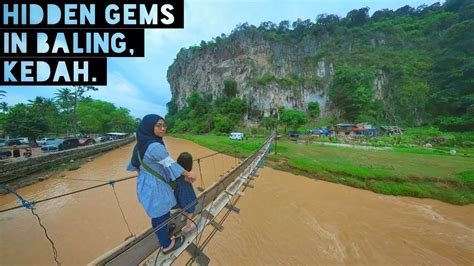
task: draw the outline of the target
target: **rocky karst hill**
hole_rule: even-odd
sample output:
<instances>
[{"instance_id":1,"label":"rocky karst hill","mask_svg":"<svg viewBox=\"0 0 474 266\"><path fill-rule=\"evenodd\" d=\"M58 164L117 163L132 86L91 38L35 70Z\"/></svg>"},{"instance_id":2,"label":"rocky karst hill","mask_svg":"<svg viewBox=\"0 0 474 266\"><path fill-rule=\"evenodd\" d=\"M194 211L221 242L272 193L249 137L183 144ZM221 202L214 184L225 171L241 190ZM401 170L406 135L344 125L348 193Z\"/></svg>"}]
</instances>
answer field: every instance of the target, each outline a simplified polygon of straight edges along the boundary
<instances>
[{"instance_id":1,"label":"rocky karst hill","mask_svg":"<svg viewBox=\"0 0 474 266\"><path fill-rule=\"evenodd\" d=\"M474 57L474 5L472 1L447 1L444 5L436 4L414 8L406 6L396 10L380 10L370 16L367 8L350 11L344 19L334 15L319 15L315 21L301 20L291 23L285 20L279 23L265 22L258 27L245 23L240 25L228 36L222 35L208 42L203 41L200 45L181 50L167 73L173 96L170 105L174 110L172 114L186 106L186 99L195 91L202 97L212 101L225 94L225 83L235 81L237 85L236 96L247 103L246 120L259 121L262 117L274 115L279 107L306 110L308 102L319 102L322 116L352 121L371 120L418 125L426 123L436 123L456 129L473 128L473 89Z\"/></svg>"}]
</instances>

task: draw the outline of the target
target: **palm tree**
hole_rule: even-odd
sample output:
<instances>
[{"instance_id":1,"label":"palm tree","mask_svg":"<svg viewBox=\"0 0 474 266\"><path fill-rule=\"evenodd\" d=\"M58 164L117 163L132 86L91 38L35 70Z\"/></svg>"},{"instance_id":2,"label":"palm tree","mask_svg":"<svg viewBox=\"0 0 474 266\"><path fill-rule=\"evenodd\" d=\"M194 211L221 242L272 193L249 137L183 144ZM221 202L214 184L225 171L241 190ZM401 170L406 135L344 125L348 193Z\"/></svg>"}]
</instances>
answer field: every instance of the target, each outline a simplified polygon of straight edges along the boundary
<instances>
[{"instance_id":1,"label":"palm tree","mask_svg":"<svg viewBox=\"0 0 474 266\"><path fill-rule=\"evenodd\" d=\"M74 120L72 116L73 116L72 112L73 98L74 98L73 94L71 90L67 88L61 88L55 93L56 97L55 98L60 110L61 110L61 116L65 117L67 128L67 134L69 134L69 129L73 127Z\"/></svg>"},{"instance_id":2,"label":"palm tree","mask_svg":"<svg viewBox=\"0 0 474 266\"><path fill-rule=\"evenodd\" d=\"M63 88L59 89L56 95L57 102L70 119L70 125L72 129L74 134L77 134L78 120L76 116L76 111L77 105L80 100L84 99L84 93L88 91L97 91L98 88L91 86L73 86L72 90L67 88Z\"/></svg>"},{"instance_id":3,"label":"palm tree","mask_svg":"<svg viewBox=\"0 0 474 266\"><path fill-rule=\"evenodd\" d=\"M59 106L62 110L66 112L71 111L71 109L74 99L73 101L74 96L71 90L67 88L61 88L55 93L56 97L55 98Z\"/></svg>"},{"instance_id":4,"label":"palm tree","mask_svg":"<svg viewBox=\"0 0 474 266\"><path fill-rule=\"evenodd\" d=\"M9 107L7 103L5 102L1 102L0 105L0 110L2 110L2 112L7 113L9 111Z\"/></svg>"},{"instance_id":5,"label":"palm tree","mask_svg":"<svg viewBox=\"0 0 474 266\"><path fill-rule=\"evenodd\" d=\"M0 90L0 99L6 97L6 94L7 92L3 90Z\"/></svg>"},{"instance_id":6,"label":"palm tree","mask_svg":"<svg viewBox=\"0 0 474 266\"><path fill-rule=\"evenodd\" d=\"M56 109L56 103L53 98L48 98L40 96L36 96L34 100L28 100L28 105L37 108L41 112L46 112L49 108L54 107L52 108Z\"/></svg>"},{"instance_id":7,"label":"palm tree","mask_svg":"<svg viewBox=\"0 0 474 266\"><path fill-rule=\"evenodd\" d=\"M45 97L37 96L36 96L34 100L28 100L30 106L37 105L42 105L44 102Z\"/></svg>"}]
</instances>

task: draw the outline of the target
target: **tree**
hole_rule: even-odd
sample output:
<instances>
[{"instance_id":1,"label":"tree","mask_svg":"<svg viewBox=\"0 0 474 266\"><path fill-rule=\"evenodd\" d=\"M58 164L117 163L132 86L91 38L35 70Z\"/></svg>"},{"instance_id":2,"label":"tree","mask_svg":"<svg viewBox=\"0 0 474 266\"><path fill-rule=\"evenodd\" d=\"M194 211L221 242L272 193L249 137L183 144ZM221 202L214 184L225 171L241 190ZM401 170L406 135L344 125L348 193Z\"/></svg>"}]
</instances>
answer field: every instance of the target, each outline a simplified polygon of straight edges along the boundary
<instances>
[{"instance_id":1,"label":"tree","mask_svg":"<svg viewBox=\"0 0 474 266\"><path fill-rule=\"evenodd\" d=\"M251 27L248 22L244 22L246 23L239 23L234 30L231 31L231 35L235 34L235 33L249 29Z\"/></svg>"},{"instance_id":2,"label":"tree","mask_svg":"<svg viewBox=\"0 0 474 266\"><path fill-rule=\"evenodd\" d=\"M299 28L304 29L310 27L312 25L311 20L307 19L305 20L303 20L299 18L291 24L294 30L297 30Z\"/></svg>"},{"instance_id":3,"label":"tree","mask_svg":"<svg viewBox=\"0 0 474 266\"><path fill-rule=\"evenodd\" d=\"M438 115L438 119L445 128L455 130L468 130L474 127L472 120L468 118L469 114L468 109L474 105L474 94L473 90L474 86L474 33L472 29L474 26L474 19L463 21L452 26L441 35L440 43L444 48L436 53L433 69L433 83L435 90L431 96L434 103L432 112ZM452 6L458 1L448 1ZM465 126L460 125L460 121L465 121ZM460 120L459 117L465 117Z\"/></svg>"},{"instance_id":4,"label":"tree","mask_svg":"<svg viewBox=\"0 0 474 266\"><path fill-rule=\"evenodd\" d=\"M285 125L285 132L287 127L292 128L290 129L296 130L301 126L308 122L305 112L297 110L289 109L283 109L282 116L281 114L280 120L283 125Z\"/></svg>"},{"instance_id":5,"label":"tree","mask_svg":"<svg viewBox=\"0 0 474 266\"><path fill-rule=\"evenodd\" d=\"M267 22L262 22L259 27L260 28L266 30L275 30L277 27L278 26L274 23L270 21L265 21Z\"/></svg>"},{"instance_id":6,"label":"tree","mask_svg":"<svg viewBox=\"0 0 474 266\"><path fill-rule=\"evenodd\" d=\"M9 107L7 103L5 102L1 102L0 105L0 109L3 113L7 113L9 109Z\"/></svg>"},{"instance_id":7,"label":"tree","mask_svg":"<svg viewBox=\"0 0 474 266\"><path fill-rule=\"evenodd\" d=\"M173 115L177 113L178 111L178 107L176 103L173 100L171 101L166 104L168 112L167 115Z\"/></svg>"},{"instance_id":8,"label":"tree","mask_svg":"<svg viewBox=\"0 0 474 266\"><path fill-rule=\"evenodd\" d=\"M66 88L60 88L56 94L56 98L59 105L62 109L63 113L67 120L72 131L76 136L78 127L78 122L76 114L77 105L80 100L84 99L84 94L89 91L97 91L98 88L91 86L73 86L72 89Z\"/></svg>"},{"instance_id":9,"label":"tree","mask_svg":"<svg viewBox=\"0 0 474 266\"><path fill-rule=\"evenodd\" d=\"M246 102L241 99L237 98L233 98L228 104L227 108L227 112L223 113L226 114L231 118L234 123L239 123L245 113L247 106Z\"/></svg>"},{"instance_id":10,"label":"tree","mask_svg":"<svg viewBox=\"0 0 474 266\"><path fill-rule=\"evenodd\" d=\"M48 131L48 123L43 114L37 111L34 106L22 104L17 104L11 108L5 119L4 126L4 130L9 134L15 136L24 136L28 137L32 146L35 147L37 146L36 142L36 138L44 134Z\"/></svg>"},{"instance_id":11,"label":"tree","mask_svg":"<svg viewBox=\"0 0 474 266\"><path fill-rule=\"evenodd\" d=\"M310 118L314 119L318 117L321 111L320 108L319 102L309 102L307 108L308 113L310 117Z\"/></svg>"},{"instance_id":12,"label":"tree","mask_svg":"<svg viewBox=\"0 0 474 266\"><path fill-rule=\"evenodd\" d=\"M243 100L239 98L232 98L229 102L229 99L225 97L218 97L214 102L214 108L217 113L222 114L229 117L234 123L238 123L241 119L245 113L247 108L247 103Z\"/></svg>"},{"instance_id":13,"label":"tree","mask_svg":"<svg viewBox=\"0 0 474 266\"><path fill-rule=\"evenodd\" d=\"M2 90L0 90L0 99L6 97L6 91Z\"/></svg>"},{"instance_id":14,"label":"tree","mask_svg":"<svg viewBox=\"0 0 474 266\"><path fill-rule=\"evenodd\" d=\"M290 22L287 20L283 20L285 21L281 21L278 26L278 30L284 32L286 32L290 30Z\"/></svg>"},{"instance_id":15,"label":"tree","mask_svg":"<svg viewBox=\"0 0 474 266\"><path fill-rule=\"evenodd\" d=\"M360 115L368 111L371 106L373 95L371 83L375 77L373 73L369 70L357 67L351 67L343 65L337 68L333 84L329 91L329 99L343 112L342 117L350 121L353 121Z\"/></svg>"},{"instance_id":16,"label":"tree","mask_svg":"<svg viewBox=\"0 0 474 266\"><path fill-rule=\"evenodd\" d=\"M349 12L344 20L345 20L348 26L351 27L361 26L368 22L370 17L369 16L369 7L359 9L355 9Z\"/></svg>"},{"instance_id":17,"label":"tree","mask_svg":"<svg viewBox=\"0 0 474 266\"><path fill-rule=\"evenodd\" d=\"M111 118L110 125L111 123L111 131L115 131L128 133L131 132L135 131L138 124L136 124L134 119L133 118L130 114L130 112L127 108L119 107L112 113Z\"/></svg>"},{"instance_id":18,"label":"tree","mask_svg":"<svg viewBox=\"0 0 474 266\"><path fill-rule=\"evenodd\" d=\"M236 96L238 92L237 86L237 82L234 80L232 79L228 79L224 81L224 89L223 91L225 96L229 97L227 98L232 98Z\"/></svg>"},{"instance_id":19,"label":"tree","mask_svg":"<svg viewBox=\"0 0 474 266\"><path fill-rule=\"evenodd\" d=\"M264 117L261 122L261 126L262 126L268 130L271 130L275 128L277 122L276 118L272 117Z\"/></svg>"},{"instance_id":20,"label":"tree","mask_svg":"<svg viewBox=\"0 0 474 266\"><path fill-rule=\"evenodd\" d=\"M395 14L402 16L411 15L416 13L416 9L408 5L406 5L402 7L396 10L395 9Z\"/></svg>"},{"instance_id":21,"label":"tree","mask_svg":"<svg viewBox=\"0 0 474 266\"><path fill-rule=\"evenodd\" d=\"M394 13L395 12L389 9L383 9L375 12L374 13L371 18L374 21L378 21L383 19L387 19L392 17Z\"/></svg>"},{"instance_id":22,"label":"tree","mask_svg":"<svg viewBox=\"0 0 474 266\"><path fill-rule=\"evenodd\" d=\"M323 27L325 30L329 32L333 30L335 26L339 23L340 19L339 16L333 14L327 15L329 14L321 14L317 16L316 20L316 24Z\"/></svg>"},{"instance_id":23,"label":"tree","mask_svg":"<svg viewBox=\"0 0 474 266\"><path fill-rule=\"evenodd\" d=\"M48 122L48 127L50 131L57 132L64 132L64 129L67 128L67 123L65 123L59 112L58 106L54 100L55 99L38 96L32 100L28 100L28 105L32 107L36 112L42 113L45 118Z\"/></svg>"},{"instance_id":24,"label":"tree","mask_svg":"<svg viewBox=\"0 0 474 266\"><path fill-rule=\"evenodd\" d=\"M77 109L77 114L79 118L81 130L88 132L98 132L103 134L111 131L112 125L112 114L116 111L116 107L111 103L99 100L85 99L79 102Z\"/></svg>"},{"instance_id":25,"label":"tree","mask_svg":"<svg viewBox=\"0 0 474 266\"><path fill-rule=\"evenodd\" d=\"M215 130L218 132L225 133L229 133L233 130L234 126L235 125L233 121L226 116L219 114L217 114L214 119Z\"/></svg>"},{"instance_id":26,"label":"tree","mask_svg":"<svg viewBox=\"0 0 474 266\"><path fill-rule=\"evenodd\" d=\"M132 132L136 129L137 121L130 115L130 111L127 109L122 107L118 108L112 103L88 98L84 98L78 104L77 111L78 119L80 126L80 130L84 132L98 132L103 134L112 131L127 132Z\"/></svg>"},{"instance_id":27,"label":"tree","mask_svg":"<svg viewBox=\"0 0 474 266\"><path fill-rule=\"evenodd\" d=\"M66 122L66 131L69 135L69 129L73 128L72 127L75 122L75 118L73 118L73 103L74 105L73 95L70 89L66 88L61 88L55 93L56 97L55 98L58 105L60 109L61 115L64 119Z\"/></svg>"},{"instance_id":28,"label":"tree","mask_svg":"<svg viewBox=\"0 0 474 266\"><path fill-rule=\"evenodd\" d=\"M297 20L292 23L292 26L294 30L300 30L298 29L304 30L304 29L309 27L313 24L312 23L310 19L303 20L298 18Z\"/></svg>"},{"instance_id":29,"label":"tree","mask_svg":"<svg viewBox=\"0 0 474 266\"><path fill-rule=\"evenodd\" d=\"M208 102L195 91L193 91L191 95L186 99L186 101L190 110L189 115L191 119L196 118L205 114L210 110L210 106Z\"/></svg>"}]
</instances>

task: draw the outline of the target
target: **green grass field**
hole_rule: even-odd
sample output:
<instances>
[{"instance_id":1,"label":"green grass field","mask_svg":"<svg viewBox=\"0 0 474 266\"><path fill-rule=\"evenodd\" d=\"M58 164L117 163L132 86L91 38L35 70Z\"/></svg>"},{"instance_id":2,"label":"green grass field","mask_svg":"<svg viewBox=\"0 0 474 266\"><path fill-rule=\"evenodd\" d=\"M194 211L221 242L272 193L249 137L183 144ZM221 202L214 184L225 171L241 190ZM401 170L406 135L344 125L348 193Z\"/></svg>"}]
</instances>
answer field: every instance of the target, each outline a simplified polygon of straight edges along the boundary
<instances>
[{"instance_id":1,"label":"green grass field","mask_svg":"<svg viewBox=\"0 0 474 266\"><path fill-rule=\"evenodd\" d=\"M265 138L250 138L244 141L230 140L227 136L205 135L176 134L170 134L170 136L186 139L208 148L217 151L222 152L226 154L238 157L246 157L250 155L258 149L264 142Z\"/></svg>"},{"instance_id":2,"label":"green grass field","mask_svg":"<svg viewBox=\"0 0 474 266\"><path fill-rule=\"evenodd\" d=\"M299 144L289 141L278 141L277 156L271 151L268 164L277 169L288 171L314 178L340 183L377 192L382 194L410 196L424 198L431 198L455 204L465 204L474 203L474 160L472 156L442 154L436 151L403 148L390 151L362 150L351 148L324 146L316 144ZM203 136L189 135L174 135L178 137L184 138L217 151L222 151L227 154L242 157L248 156L262 144L264 138L250 138L242 142L229 140L227 137L210 135Z\"/></svg>"}]
</instances>

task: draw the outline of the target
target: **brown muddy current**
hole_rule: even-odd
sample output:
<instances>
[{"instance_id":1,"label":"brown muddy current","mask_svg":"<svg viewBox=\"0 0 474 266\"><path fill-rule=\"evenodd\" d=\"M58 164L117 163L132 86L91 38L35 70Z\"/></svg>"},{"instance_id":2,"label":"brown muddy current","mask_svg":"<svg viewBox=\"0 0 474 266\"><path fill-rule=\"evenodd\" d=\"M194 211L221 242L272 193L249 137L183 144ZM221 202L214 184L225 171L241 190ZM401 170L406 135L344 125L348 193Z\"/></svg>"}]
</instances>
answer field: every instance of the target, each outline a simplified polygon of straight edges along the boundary
<instances>
[{"instance_id":1,"label":"brown muddy current","mask_svg":"<svg viewBox=\"0 0 474 266\"><path fill-rule=\"evenodd\" d=\"M259 170L260 177L253 181L255 188L247 190L236 206L241 209L241 214L231 214L224 224L224 231L217 233L204 251L214 265L267 264L401 264L474 265L474 205L456 206L432 200L387 196L336 184L311 179L267 168ZM39 204L36 210L57 248L60 262L65 265L84 265L122 242L129 234L110 185L101 188ZM0 214L0 265L34 264L39 265L54 265L52 249L36 219L28 210L20 209ZM47 180L18 190L26 199L37 200L95 185L107 180L127 177L134 174L124 170L133 148L132 144L105 154L85 164L79 170L62 172ZM150 222L136 199L135 178L115 185L117 196L133 233L138 233L150 226ZM220 155L201 161L205 186L209 186L236 163L236 158ZM165 142L174 159L182 151L191 152L196 159L214 152L187 141L168 137ZM14 206L19 203L13 195L0 196L0 209ZM187 260L182 256L176 264L184 264ZM200 173L196 163L193 171ZM202 186L198 179L194 187Z\"/></svg>"}]
</instances>

